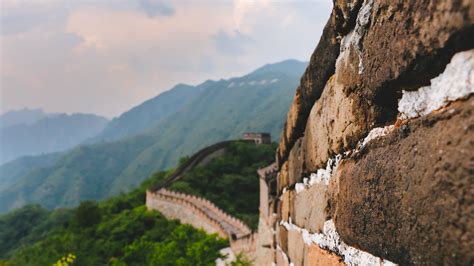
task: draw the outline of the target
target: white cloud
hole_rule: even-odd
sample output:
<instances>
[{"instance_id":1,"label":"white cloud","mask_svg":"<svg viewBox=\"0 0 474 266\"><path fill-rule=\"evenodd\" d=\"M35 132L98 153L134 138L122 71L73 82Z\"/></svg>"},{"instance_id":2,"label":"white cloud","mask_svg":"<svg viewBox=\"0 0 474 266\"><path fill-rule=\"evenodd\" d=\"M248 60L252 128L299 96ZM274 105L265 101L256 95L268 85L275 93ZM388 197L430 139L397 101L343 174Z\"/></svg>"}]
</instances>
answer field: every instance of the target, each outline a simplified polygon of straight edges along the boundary
<instances>
[{"instance_id":1,"label":"white cloud","mask_svg":"<svg viewBox=\"0 0 474 266\"><path fill-rule=\"evenodd\" d=\"M225 1L176 1L171 4L161 1L156 2L139 0L134 2L120 1L74 2L50 1L41 4L2 2L2 8L8 6L14 19L5 12L1 14L2 21L9 21L0 39L2 60L0 73L1 95L1 111L26 107L41 107L49 111L78 112L92 112L109 116L116 115L180 82L196 84L210 78L227 78L245 73L264 64L290 58L308 60L330 12L330 0L323 4L319 2Z\"/></svg>"}]
</instances>

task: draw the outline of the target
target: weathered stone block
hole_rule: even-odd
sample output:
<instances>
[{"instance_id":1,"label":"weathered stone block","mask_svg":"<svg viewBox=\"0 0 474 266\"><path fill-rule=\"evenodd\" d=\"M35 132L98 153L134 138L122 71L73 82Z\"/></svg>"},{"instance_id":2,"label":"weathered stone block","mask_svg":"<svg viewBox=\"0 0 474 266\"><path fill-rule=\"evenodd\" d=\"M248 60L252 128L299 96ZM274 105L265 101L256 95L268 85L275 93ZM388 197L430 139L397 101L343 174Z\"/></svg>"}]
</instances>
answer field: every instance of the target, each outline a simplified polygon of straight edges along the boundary
<instances>
[{"instance_id":1,"label":"weathered stone block","mask_svg":"<svg viewBox=\"0 0 474 266\"><path fill-rule=\"evenodd\" d=\"M304 257L305 253L306 245L303 240L301 233L298 232L294 230L290 230L289 232L288 230L288 253L287 253L289 257L291 262L296 266L297 265L303 265Z\"/></svg>"},{"instance_id":2,"label":"weathered stone block","mask_svg":"<svg viewBox=\"0 0 474 266\"><path fill-rule=\"evenodd\" d=\"M474 27L474 2L469 0L423 1L379 1L364 1L364 5L359 10L359 18L350 34L345 35L341 43L342 50L336 66L336 74L339 84L359 90L360 97L372 99L373 93L385 93L395 88L397 90L418 87L442 71L454 53L474 47Z\"/></svg>"},{"instance_id":3,"label":"weathered stone block","mask_svg":"<svg viewBox=\"0 0 474 266\"><path fill-rule=\"evenodd\" d=\"M256 243L256 265L271 265L275 260L275 254L276 250L274 247L274 238L272 228L271 226L264 218L260 217L258 227L258 233Z\"/></svg>"},{"instance_id":4,"label":"weathered stone block","mask_svg":"<svg viewBox=\"0 0 474 266\"><path fill-rule=\"evenodd\" d=\"M290 190L282 194L281 198L280 196L281 208L280 219L284 221L288 221L290 214L293 210L292 209L292 203L294 196L294 191Z\"/></svg>"},{"instance_id":5,"label":"weathered stone block","mask_svg":"<svg viewBox=\"0 0 474 266\"><path fill-rule=\"evenodd\" d=\"M474 259L474 166L474 96L467 100L454 103L442 110L420 118L409 121L385 137L371 141L361 153L339 165L338 183L332 187L336 189L334 218L337 230L346 243L400 264L426 264L471 265Z\"/></svg>"},{"instance_id":6,"label":"weathered stone block","mask_svg":"<svg viewBox=\"0 0 474 266\"><path fill-rule=\"evenodd\" d=\"M293 147L290 152L288 160L288 175L289 185L292 185L296 183L301 181L303 172L304 162L304 155L302 147L302 138L301 138L299 139L298 139Z\"/></svg>"},{"instance_id":7,"label":"weathered stone block","mask_svg":"<svg viewBox=\"0 0 474 266\"><path fill-rule=\"evenodd\" d=\"M292 222L301 228L305 228L311 232L319 232L323 227L325 221L328 220L328 215L327 210L328 206L327 187L325 184L316 184L296 194L293 201Z\"/></svg>"},{"instance_id":8,"label":"weathered stone block","mask_svg":"<svg viewBox=\"0 0 474 266\"><path fill-rule=\"evenodd\" d=\"M302 143L305 156L305 166L308 171L314 171L325 166L327 161L331 157L355 146L359 140L367 133L368 129L373 126L373 121L367 120L368 114L372 110L366 107L364 102L353 98L354 94L347 95L342 86L336 82L332 77L328 82L321 97L313 107L306 127L305 136Z\"/></svg>"},{"instance_id":9,"label":"weathered stone block","mask_svg":"<svg viewBox=\"0 0 474 266\"><path fill-rule=\"evenodd\" d=\"M277 244L286 255L288 251L288 232L284 226L278 225L277 228Z\"/></svg>"},{"instance_id":10,"label":"weathered stone block","mask_svg":"<svg viewBox=\"0 0 474 266\"><path fill-rule=\"evenodd\" d=\"M345 265L342 260L342 258L333 253L330 252L323 249L316 245L310 245L307 249L304 266L322 266L320 265L328 266L340 266Z\"/></svg>"},{"instance_id":11,"label":"weathered stone block","mask_svg":"<svg viewBox=\"0 0 474 266\"><path fill-rule=\"evenodd\" d=\"M286 161L281 167L280 171L277 176L277 192L278 194L282 193L283 189L289 186L289 168L288 161Z\"/></svg>"},{"instance_id":12,"label":"weathered stone block","mask_svg":"<svg viewBox=\"0 0 474 266\"><path fill-rule=\"evenodd\" d=\"M280 265L283 266L289 266L288 260L286 256L285 258L285 254L284 256L280 251L277 251L276 254L276 264L280 266Z\"/></svg>"}]
</instances>

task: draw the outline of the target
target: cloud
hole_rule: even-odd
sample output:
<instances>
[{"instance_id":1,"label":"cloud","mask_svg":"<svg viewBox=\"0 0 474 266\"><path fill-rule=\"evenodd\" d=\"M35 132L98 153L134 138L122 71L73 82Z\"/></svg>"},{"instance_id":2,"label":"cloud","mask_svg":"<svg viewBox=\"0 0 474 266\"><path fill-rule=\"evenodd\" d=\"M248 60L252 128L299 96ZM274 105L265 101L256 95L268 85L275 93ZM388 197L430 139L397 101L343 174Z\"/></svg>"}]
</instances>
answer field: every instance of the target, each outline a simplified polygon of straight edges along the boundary
<instances>
[{"instance_id":1,"label":"cloud","mask_svg":"<svg viewBox=\"0 0 474 266\"><path fill-rule=\"evenodd\" d=\"M59 5L54 1L42 3L33 1L5 1L0 4L0 29L1 35L8 35L22 33L32 29L32 28L49 23L52 24L58 24L67 19L69 5Z\"/></svg>"},{"instance_id":2,"label":"cloud","mask_svg":"<svg viewBox=\"0 0 474 266\"><path fill-rule=\"evenodd\" d=\"M171 6L165 3L161 0L138 0L139 8L141 10L147 14L148 16L153 18L159 16L170 16L174 15L175 11Z\"/></svg>"},{"instance_id":3,"label":"cloud","mask_svg":"<svg viewBox=\"0 0 474 266\"><path fill-rule=\"evenodd\" d=\"M233 55L242 55L245 51L245 46L249 45L254 41L250 37L243 34L239 31L235 30L230 33L228 33L223 30L219 30L217 34L213 37L216 45L217 50L223 53Z\"/></svg>"},{"instance_id":4,"label":"cloud","mask_svg":"<svg viewBox=\"0 0 474 266\"><path fill-rule=\"evenodd\" d=\"M331 1L321 2L302 1L296 2L284 1L175 1L172 6L163 2L144 2L139 9L140 2L123 0L109 1L90 1L13 2L0 15L1 21L8 21L0 37L0 83L1 97L0 112L12 109L41 107L49 112L91 112L112 117L170 88L177 83L197 84L207 79L228 78L244 74L266 64L290 58L308 60L319 38L322 29L330 13Z\"/></svg>"}]
</instances>

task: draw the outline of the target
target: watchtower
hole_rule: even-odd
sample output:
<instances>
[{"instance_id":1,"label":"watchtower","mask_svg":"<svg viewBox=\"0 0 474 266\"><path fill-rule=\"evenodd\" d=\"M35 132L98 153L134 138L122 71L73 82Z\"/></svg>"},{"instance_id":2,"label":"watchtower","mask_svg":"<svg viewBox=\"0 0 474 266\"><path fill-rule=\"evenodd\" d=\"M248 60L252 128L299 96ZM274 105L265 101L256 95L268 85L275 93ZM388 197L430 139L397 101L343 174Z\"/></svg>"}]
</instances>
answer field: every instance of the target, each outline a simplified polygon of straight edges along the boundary
<instances>
[{"instance_id":1,"label":"watchtower","mask_svg":"<svg viewBox=\"0 0 474 266\"><path fill-rule=\"evenodd\" d=\"M271 143L271 137L270 133L256 132L247 132L243 134L242 139L245 140L250 140L254 141L255 144L267 144Z\"/></svg>"}]
</instances>

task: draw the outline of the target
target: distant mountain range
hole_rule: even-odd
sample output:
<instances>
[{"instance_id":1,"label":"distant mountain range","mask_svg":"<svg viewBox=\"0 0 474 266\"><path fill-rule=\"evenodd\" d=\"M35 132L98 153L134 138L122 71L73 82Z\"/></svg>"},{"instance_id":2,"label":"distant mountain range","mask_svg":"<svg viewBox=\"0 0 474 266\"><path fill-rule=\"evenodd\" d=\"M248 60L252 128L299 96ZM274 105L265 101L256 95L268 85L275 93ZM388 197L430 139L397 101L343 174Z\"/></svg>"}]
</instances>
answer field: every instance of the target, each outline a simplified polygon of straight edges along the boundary
<instances>
[{"instance_id":1,"label":"distant mountain range","mask_svg":"<svg viewBox=\"0 0 474 266\"><path fill-rule=\"evenodd\" d=\"M41 109L28 109L26 108L21 110L13 110L0 115L0 128L2 128L22 124L26 124L28 125L38 121L39 120L51 116L58 115L54 113L52 114L43 112Z\"/></svg>"},{"instance_id":2,"label":"distant mountain range","mask_svg":"<svg viewBox=\"0 0 474 266\"><path fill-rule=\"evenodd\" d=\"M64 114L48 114L38 109L32 110L24 110L8 112L0 117L0 150L0 164L24 155L36 155L40 154L66 150L75 146L87 139L96 135L103 130L108 121L107 119L95 115L87 114L74 114L70 115Z\"/></svg>"},{"instance_id":3,"label":"distant mountain range","mask_svg":"<svg viewBox=\"0 0 474 266\"><path fill-rule=\"evenodd\" d=\"M226 80L208 81L196 86L180 85L149 100L112 120L101 133L87 140L88 145L83 145L60 154L37 156L14 161L0 166L0 213L29 203L38 203L48 208L54 208L62 206L73 206L86 199L102 199L134 187L155 171L175 166L180 157L187 156L204 147L219 141L240 138L242 133L249 131L261 131L270 132L274 140L278 139L296 87L307 63L294 60L288 60L279 63L266 65L247 75Z\"/></svg>"}]
</instances>

